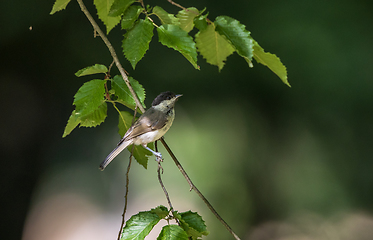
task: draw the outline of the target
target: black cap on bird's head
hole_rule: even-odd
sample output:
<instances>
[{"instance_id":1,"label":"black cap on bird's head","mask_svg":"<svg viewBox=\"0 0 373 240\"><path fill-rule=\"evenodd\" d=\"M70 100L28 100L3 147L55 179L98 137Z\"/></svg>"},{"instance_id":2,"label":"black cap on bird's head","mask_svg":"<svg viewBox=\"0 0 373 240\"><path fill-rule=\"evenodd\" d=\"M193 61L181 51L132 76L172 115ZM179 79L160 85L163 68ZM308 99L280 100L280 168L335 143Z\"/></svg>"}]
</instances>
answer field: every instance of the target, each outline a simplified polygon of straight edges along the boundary
<instances>
[{"instance_id":1,"label":"black cap on bird's head","mask_svg":"<svg viewBox=\"0 0 373 240\"><path fill-rule=\"evenodd\" d=\"M168 91L160 93L154 100L153 99L152 106L155 106L159 104L163 101L166 100L170 100L174 98L177 98L183 95L176 95L175 93Z\"/></svg>"}]
</instances>

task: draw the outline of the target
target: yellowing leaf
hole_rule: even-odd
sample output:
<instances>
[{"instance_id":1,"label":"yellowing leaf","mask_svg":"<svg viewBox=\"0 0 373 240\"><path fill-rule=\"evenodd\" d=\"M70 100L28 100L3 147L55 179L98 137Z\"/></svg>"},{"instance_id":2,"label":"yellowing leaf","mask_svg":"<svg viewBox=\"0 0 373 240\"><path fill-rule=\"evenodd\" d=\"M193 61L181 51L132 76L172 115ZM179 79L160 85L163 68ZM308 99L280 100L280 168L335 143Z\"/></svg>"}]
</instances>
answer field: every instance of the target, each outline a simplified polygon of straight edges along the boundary
<instances>
[{"instance_id":1,"label":"yellowing leaf","mask_svg":"<svg viewBox=\"0 0 373 240\"><path fill-rule=\"evenodd\" d=\"M155 6L153 9L153 13L159 18L163 25L164 24L169 24L178 25L180 24L179 19L178 19L172 14L170 14L167 12L162 8L158 6Z\"/></svg>"},{"instance_id":2,"label":"yellowing leaf","mask_svg":"<svg viewBox=\"0 0 373 240\"><path fill-rule=\"evenodd\" d=\"M254 40L254 45L253 50L254 48L253 56L256 61L266 66L276 74L283 82L284 83L290 87L291 87L288 81L287 76L287 72L286 68L282 63L280 59L274 54L268 53L270 52L265 52L263 48Z\"/></svg>"},{"instance_id":3,"label":"yellowing leaf","mask_svg":"<svg viewBox=\"0 0 373 240\"><path fill-rule=\"evenodd\" d=\"M197 8L191 7L192 8L185 9L178 12L177 17L178 18L180 22L180 26L184 31L189 32L194 28L194 18L199 15L199 12Z\"/></svg>"},{"instance_id":4,"label":"yellowing leaf","mask_svg":"<svg viewBox=\"0 0 373 240\"><path fill-rule=\"evenodd\" d=\"M95 65L87 67L76 72L75 75L78 77L94 74L103 73L107 73L108 71L107 67L104 65L99 64L95 64Z\"/></svg>"},{"instance_id":5,"label":"yellowing leaf","mask_svg":"<svg viewBox=\"0 0 373 240\"><path fill-rule=\"evenodd\" d=\"M96 7L98 16L105 25L107 30L107 35L120 21L121 17L120 16L110 17L109 14L110 9L113 4L114 0L94 0L94 4Z\"/></svg>"},{"instance_id":6,"label":"yellowing leaf","mask_svg":"<svg viewBox=\"0 0 373 240\"><path fill-rule=\"evenodd\" d=\"M50 13L50 15L51 15L58 11L65 9L68 4L71 0L56 0Z\"/></svg>"},{"instance_id":7,"label":"yellowing leaf","mask_svg":"<svg viewBox=\"0 0 373 240\"><path fill-rule=\"evenodd\" d=\"M196 39L196 45L198 49L201 54L206 60L210 64L218 66L219 70L223 68L226 58L234 52L235 50L228 41L217 32L216 33L214 24L210 24L203 30L196 34L195 41Z\"/></svg>"}]
</instances>

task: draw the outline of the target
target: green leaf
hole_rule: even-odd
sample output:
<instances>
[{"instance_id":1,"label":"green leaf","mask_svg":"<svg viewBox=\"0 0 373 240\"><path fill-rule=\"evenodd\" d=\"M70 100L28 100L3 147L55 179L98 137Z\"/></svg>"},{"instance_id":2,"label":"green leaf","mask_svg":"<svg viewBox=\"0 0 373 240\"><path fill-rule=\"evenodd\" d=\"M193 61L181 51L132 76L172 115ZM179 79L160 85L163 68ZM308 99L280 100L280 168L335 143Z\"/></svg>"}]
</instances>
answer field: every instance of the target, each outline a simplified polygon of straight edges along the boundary
<instances>
[{"instance_id":1,"label":"green leaf","mask_svg":"<svg viewBox=\"0 0 373 240\"><path fill-rule=\"evenodd\" d=\"M161 219L157 214L150 211L147 211L143 212L139 212L138 214L134 215L127 221L122 233L121 240L137 240L144 239L149 233L152 229Z\"/></svg>"},{"instance_id":2,"label":"green leaf","mask_svg":"<svg viewBox=\"0 0 373 240\"><path fill-rule=\"evenodd\" d=\"M250 67L252 67L251 61L253 54L253 41L250 36L250 32L245 29L245 25L242 24L238 21L234 19L227 16L218 16L215 21L216 29L221 35L225 36L235 49L236 49L237 53L247 61Z\"/></svg>"},{"instance_id":3,"label":"green leaf","mask_svg":"<svg viewBox=\"0 0 373 240\"><path fill-rule=\"evenodd\" d=\"M107 30L107 34L119 23L121 18L120 16L112 17L108 15L111 7L113 4L114 0L94 0L94 4L96 7L98 16L105 25Z\"/></svg>"},{"instance_id":4,"label":"green leaf","mask_svg":"<svg viewBox=\"0 0 373 240\"><path fill-rule=\"evenodd\" d=\"M85 83L78 91L75 96L74 104L76 108L72 113L64 130L63 137L65 137L71 133L73 129L74 129L80 124L81 127L94 127L101 124L105 119L107 115L107 105L104 100L103 95L105 91L104 86L104 80L92 80L92 81Z\"/></svg>"},{"instance_id":5,"label":"green leaf","mask_svg":"<svg viewBox=\"0 0 373 240\"><path fill-rule=\"evenodd\" d=\"M188 240L188 236L186 232L180 226L176 225L167 225L163 227L157 239L158 240Z\"/></svg>"},{"instance_id":6,"label":"green leaf","mask_svg":"<svg viewBox=\"0 0 373 240\"><path fill-rule=\"evenodd\" d=\"M184 31L189 32L194 28L194 18L199 15L199 10L193 7L192 7L180 11L178 12L177 17L178 18L180 22L180 26Z\"/></svg>"},{"instance_id":7,"label":"green leaf","mask_svg":"<svg viewBox=\"0 0 373 240\"><path fill-rule=\"evenodd\" d=\"M254 40L254 56L253 56L256 61L266 66L276 74L283 82L284 83L290 87L291 87L288 81L286 68L282 63L280 59L274 54L268 53L270 52L265 52L263 48Z\"/></svg>"},{"instance_id":8,"label":"green leaf","mask_svg":"<svg viewBox=\"0 0 373 240\"><path fill-rule=\"evenodd\" d=\"M129 89L123 79L121 75L116 75L112 80L112 89L114 89L115 93L115 94L118 98L117 101L131 109L134 110L136 106L136 103ZM145 101L145 91L141 84L136 80L129 76L129 80L132 87L140 101L144 107L145 109L144 99Z\"/></svg>"},{"instance_id":9,"label":"green leaf","mask_svg":"<svg viewBox=\"0 0 373 240\"><path fill-rule=\"evenodd\" d=\"M121 25L122 29L129 29L133 27L134 23L138 18L141 13L144 9L141 6L137 5L131 5L124 13L122 18Z\"/></svg>"},{"instance_id":10,"label":"green leaf","mask_svg":"<svg viewBox=\"0 0 373 240\"><path fill-rule=\"evenodd\" d=\"M206 60L210 64L218 66L220 72L223 67L225 63L226 58L234 52L235 50L227 40L215 31L215 27L214 24L210 24L203 30L197 33L195 37L196 45L198 49L201 54Z\"/></svg>"},{"instance_id":11,"label":"green leaf","mask_svg":"<svg viewBox=\"0 0 373 240\"><path fill-rule=\"evenodd\" d=\"M80 118L80 127L94 127L101 124L105 119L107 115L107 103L105 102L103 102L100 106L89 114L86 115Z\"/></svg>"},{"instance_id":12,"label":"green leaf","mask_svg":"<svg viewBox=\"0 0 373 240\"><path fill-rule=\"evenodd\" d=\"M112 5L108 14L108 16L113 17L119 16L124 13L129 6L137 0L114 0L114 3Z\"/></svg>"},{"instance_id":13,"label":"green leaf","mask_svg":"<svg viewBox=\"0 0 373 240\"><path fill-rule=\"evenodd\" d=\"M128 31L124 36L123 45L122 43L123 52L125 56L130 62L133 68L135 69L136 65L143 57L146 52L149 48L149 44L153 36L153 31L154 27L152 23L148 19L144 20L140 19L135 25L135 26Z\"/></svg>"},{"instance_id":14,"label":"green leaf","mask_svg":"<svg viewBox=\"0 0 373 240\"><path fill-rule=\"evenodd\" d=\"M208 14L204 15L202 15L198 17L194 18L194 24L198 30L199 29L201 31L206 29L208 25L207 20L207 18Z\"/></svg>"},{"instance_id":15,"label":"green leaf","mask_svg":"<svg viewBox=\"0 0 373 240\"><path fill-rule=\"evenodd\" d=\"M95 74L102 73L106 74L108 71L107 67L104 65L99 64L95 64L95 65L87 67L76 72L75 74L77 77L81 77L82 76Z\"/></svg>"},{"instance_id":16,"label":"green leaf","mask_svg":"<svg viewBox=\"0 0 373 240\"><path fill-rule=\"evenodd\" d=\"M208 235L209 233L206 228L205 222L199 214L195 212L187 211L189 212L186 212L180 213L181 218L184 222L188 224L189 228L192 228L191 233L194 233L195 237L202 237L202 235ZM196 230L198 234L196 234L194 230ZM195 236L198 235L200 236Z\"/></svg>"},{"instance_id":17,"label":"green leaf","mask_svg":"<svg viewBox=\"0 0 373 240\"><path fill-rule=\"evenodd\" d=\"M182 213L178 213L177 211L173 211L173 216L179 220L180 224L180 225L188 235L188 237L189 237L194 240L199 239L204 235L208 235L209 233L210 232L206 231L206 226L204 221L203 221L201 216L196 213L190 211Z\"/></svg>"},{"instance_id":18,"label":"green leaf","mask_svg":"<svg viewBox=\"0 0 373 240\"><path fill-rule=\"evenodd\" d=\"M134 123L137 118L133 120L133 114L130 113L126 111L120 111L119 115L118 128L118 132L121 137L122 138L123 138L128 129L131 127L132 123L133 121Z\"/></svg>"},{"instance_id":19,"label":"green leaf","mask_svg":"<svg viewBox=\"0 0 373 240\"><path fill-rule=\"evenodd\" d=\"M148 163L149 157L153 155L153 153L149 151L140 145L136 146L136 144L133 151L133 156L135 157L136 161L146 169L147 169L147 165ZM154 150L154 143L149 143L147 146L153 150ZM131 144L128 148L128 149L131 153L132 149L132 145Z\"/></svg>"},{"instance_id":20,"label":"green leaf","mask_svg":"<svg viewBox=\"0 0 373 240\"><path fill-rule=\"evenodd\" d=\"M96 110L105 100L104 98L105 90L105 86L104 88L105 81L101 80L92 80L90 81L85 83L78 91L75 95L73 104L76 106L76 114L81 115L78 117L82 118Z\"/></svg>"},{"instance_id":21,"label":"green leaf","mask_svg":"<svg viewBox=\"0 0 373 240\"><path fill-rule=\"evenodd\" d=\"M178 19L172 14L170 14L167 12L162 8L158 6L155 6L152 11L160 20L162 24L167 24L178 25L180 24L179 19Z\"/></svg>"},{"instance_id":22,"label":"green leaf","mask_svg":"<svg viewBox=\"0 0 373 240\"><path fill-rule=\"evenodd\" d=\"M79 125L80 121L80 120L75 110L74 110L69 118L68 122L66 126L62 137L64 138L65 137L71 133L73 129L74 129Z\"/></svg>"},{"instance_id":23,"label":"green leaf","mask_svg":"<svg viewBox=\"0 0 373 240\"><path fill-rule=\"evenodd\" d=\"M158 26L157 30L159 38L159 42L168 47L180 52L197 70L199 67L197 64L197 55L195 43L192 37L188 35L189 34L178 26L174 25L163 25L159 27Z\"/></svg>"},{"instance_id":24,"label":"green leaf","mask_svg":"<svg viewBox=\"0 0 373 240\"><path fill-rule=\"evenodd\" d=\"M165 206L161 205L156 208L151 210L151 212L156 213L161 219L165 218L169 215L169 211L168 210Z\"/></svg>"},{"instance_id":25,"label":"green leaf","mask_svg":"<svg viewBox=\"0 0 373 240\"><path fill-rule=\"evenodd\" d=\"M124 111L121 111L119 115L118 127L119 131L118 130L119 135L123 138L123 137L132 124L137 118L133 121L133 115L128 112ZM146 170L147 168L148 158L153 154L140 145L138 146L135 145L133 151L133 155L138 163L144 167ZM132 152L132 145L131 145L127 147L127 148L130 153ZM153 143L149 143L148 146L154 149Z\"/></svg>"},{"instance_id":26,"label":"green leaf","mask_svg":"<svg viewBox=\"0 0 373 240\"><path fill-rule=\"evenodd\" d=\"M62 10L64 10L68 4L71 0L56 0L50 13L50 15L52 15L56 12Z\"/></svg>"}]
</instances>

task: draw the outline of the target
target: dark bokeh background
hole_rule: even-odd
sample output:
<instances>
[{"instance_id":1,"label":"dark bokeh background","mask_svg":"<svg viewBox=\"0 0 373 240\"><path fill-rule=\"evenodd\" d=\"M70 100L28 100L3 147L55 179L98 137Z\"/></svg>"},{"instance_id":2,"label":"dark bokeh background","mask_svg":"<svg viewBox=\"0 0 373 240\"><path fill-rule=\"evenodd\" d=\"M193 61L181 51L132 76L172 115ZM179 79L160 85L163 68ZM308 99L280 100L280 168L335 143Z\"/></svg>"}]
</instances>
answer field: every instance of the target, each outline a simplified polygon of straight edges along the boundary
<instances>
[{"instance_id":1,"label":"dark bokeh background","mask_svg":"<svg viewBox=\"0 0 373 240\"><path fill-rule=\"evenodd\" d=\"M252 69L236 54L229 57L225 68L221 71L199 59L200 71L195 70L181 55L159 44L155 34L149 50L134 72L122 56L121 61L132 76L143 84L147 92L147 106L160 91L171 90L185 95L177 104L177 117L173 127L167 135L167 140L195 183L237 233L244 239L353 239L371 239L373 235L373 147L373 83L372 79L373 33L371 27L373 2L366 0L264 1L248 1L241 0L228 3L224 1L178 1L183 6L207 7L210 20L219 15L228 15L241 21L265 50L277 54L287 67L291 88L286 87L270 70L257 64ZM92 28L74 0L64 11L49 15L53 2L15 1L0 2L1 86L1 173L2 239L70 239L112 239L116 237L123 203L124 177L127 161L125 154L104 172L98 171L97 166L119 139L116 130L117 119L115 111L110 107L108 121L94 129L77 129L65 139L61 138L65 124L72 110L73 97L78 88L92 77L77 78L73 75L77 70L96 63L111 64L111 58L101 39L93 37ZM206 239L229 239L228 233L194 194L188 192L188 186L170 160L166 158L164 179L176 209L198 211L206 221L211 235ZM131 175L129 215L167 203L156 180L156 166L151 160L147 172L135 163ZM120 54L121 34L118 27L108 36ZM179 10L165 1L158 4L173 13ZM93 13L91 2L85 1Z\"/></svg>"}]
</instances>

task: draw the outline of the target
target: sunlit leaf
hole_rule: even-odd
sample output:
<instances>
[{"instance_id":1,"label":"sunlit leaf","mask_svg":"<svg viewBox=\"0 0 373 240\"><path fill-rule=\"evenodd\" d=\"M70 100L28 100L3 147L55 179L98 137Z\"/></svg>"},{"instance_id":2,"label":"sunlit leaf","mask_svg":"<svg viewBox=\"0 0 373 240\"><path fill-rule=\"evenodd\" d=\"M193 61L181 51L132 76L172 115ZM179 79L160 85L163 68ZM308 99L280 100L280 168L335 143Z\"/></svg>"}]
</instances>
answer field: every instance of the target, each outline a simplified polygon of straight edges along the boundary
<instances>
[{"instance_id":1,"label":"sunlit leaf","mask_svg":"<svg viewBox=\"0 0 373 240\"><path fill-rule=\"evenodd\" d=\"M87 75L102 73L107 73L108 71L107 67L104 65L99 64L95 64L95 65L87 67L76 72L75 74L78 78L79 77Z\"/></svg>"},{"instance_id":2,"label":"sunlit leaf","mask_svg":"<svg viewBox=\"0 0 373 240\"><path fill-rule=\"evenodd\" d=\"M253 56L256 61L266 66L276 74L284 83L290 87L291 87L288 81L286 68L282 63L280 59L274 54L268 53L270 52L265 52L263 48L255 41L254 42L254 48L253 46L254 51Z\"/></svg>"},{"instance_id":3,"label":"sunlit leaf","mask_svg":"<svg viewBox=\"0 0 373 240\"><path fill-rule=\"evenodd\" d=\"M195 37L197 47L202 56L205 58L208 63L218 66L219 70L223 68L226 58L234 52L235 50L228 41L217 32L216 33L214 24L210 24L203 30L197 33Z\"/></svg>"},{"instance_id":4,"label":"sunlit leaf","mask_svg":"<svg viewBox=\"0 0 373 240\"><path fill-rule=\"evenodd\" d=\"M73 129L74 129L78 126L80 122L80 119L77 114L76 116L76 111L74 110L70 116L68 122L66 126L62 137L65 137L71 133Z\"/></svg>"},{"instance_id":5,"label":"sunlit leaf","mask_svg":"<svg viewBox=\"0 0 373 240\"><path fill-rule=\"evenodd\" d=\"M50 15L51 15L58 11L65 9L68 4L71 0L56 0L50 13Z\"/></svg>"},{"instance_id":6,"label":"sunlit leaf","mask_svg":"<svg viewBox=\"0 0 373 240\"><path fill-rule=\"evenodd\" d=\"M155 6L152 11L160 20L162 24L166 24L179 25L180 23L178 18L177 18L172 14L170 14L167 12L162 8L158 6Z\"/></svg>"},{"instance_id":7,"label":"sunlit leaf","mask_svg":"<svg viewBox=\"0 0 373 240\"><path fill-rule=\"evenodd\" d=\"M178 12L177 17L178 18L180 22L180 26L184 31L189 32L194 28L194 18L199 15L199 13L198 9L197 9L193 7L185 9L184 9Z\"/></svg>"},{"instance_id":8,"label":"sunlit leaf","mask_svg":"<svg viewBox=\"0 0 373 240\"><path fill-rule=\"evenodd\" d=\"M124 36L123 42L122 46L124 55L130 62L133 68L135 69L136 65L142 58L146 52L149 48L149 44L153 36L153 31L154 27L152 23L148 19L144 20L140 19L135 25L135 26L128 31Z\"/></svg>"},{"instance_id":9,"label":"sunlit leaf","mask_svg":"<svg viewBox=\"0 0 373 240\"><path fill-rule=\"evenodd\" d=\"M105 25L107 30L107 35L120 21L121 17L119 16L112 17L108 15L111 7L113 4L114 0L94 0L94 4L96 7L98 16Z\"/></svg>"},{"instance_id":10,"label":"sunlit leaf","mask_svg":"<svg viewBox=\"0 0 373 240\"><path fill-rule=\"evenodd\" d=\"M178 26L174 25L163 25L159 27L158 26L157 30L160 42L167 47L172 48L180 52L197 70L199 67L197 64L197 55L195 43L192 37L188 35L189 34Z\"/></svg>"}]
</instances>

